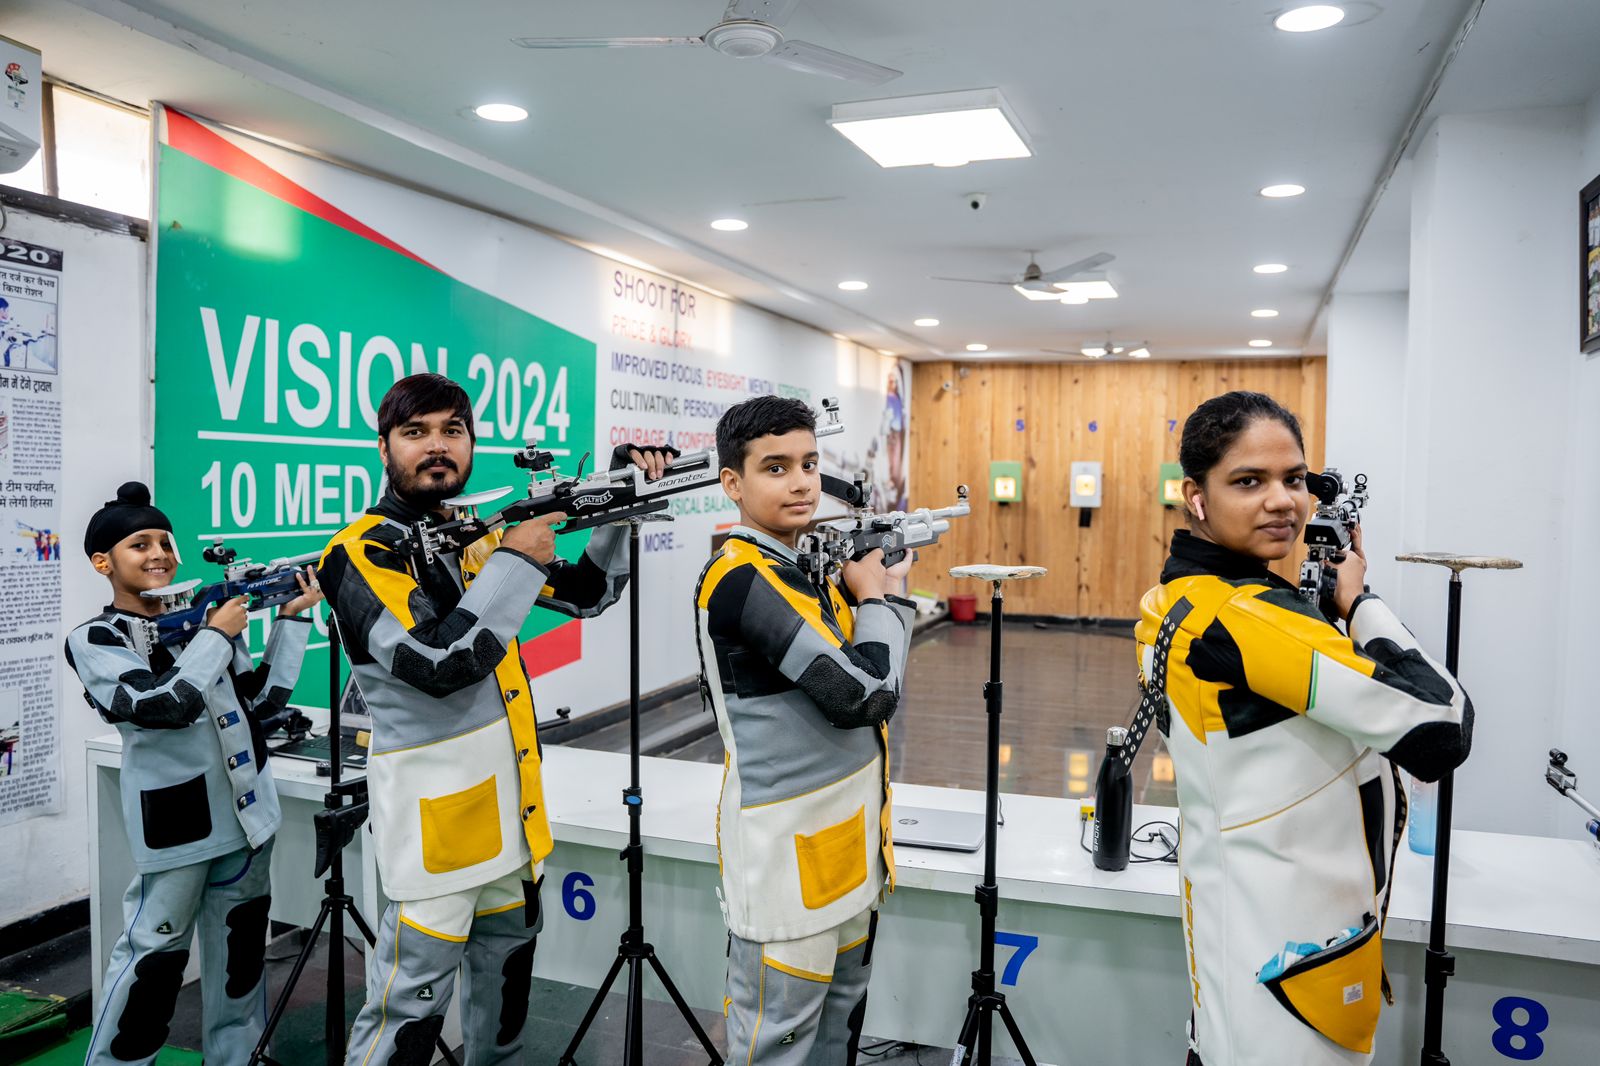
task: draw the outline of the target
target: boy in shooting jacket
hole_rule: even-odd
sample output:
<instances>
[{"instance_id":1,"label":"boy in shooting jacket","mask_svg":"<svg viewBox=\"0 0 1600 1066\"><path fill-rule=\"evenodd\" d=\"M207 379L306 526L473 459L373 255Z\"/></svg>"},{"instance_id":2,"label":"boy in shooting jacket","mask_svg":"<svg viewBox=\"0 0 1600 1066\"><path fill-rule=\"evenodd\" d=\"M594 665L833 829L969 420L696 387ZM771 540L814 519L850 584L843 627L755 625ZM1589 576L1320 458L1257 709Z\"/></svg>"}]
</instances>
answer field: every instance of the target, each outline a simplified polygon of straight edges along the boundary
<instances>
[{"instance_id":1,"label":"boy in shooting jacket","mask_svg":"<svg viewBox=\"0 0 1600 1066\"><path fill-rule=\"evenodd\" d=\"M281 818L263 738L286 707L300 669L310 627L302 613L323 598L302 576L300 595L281 607L260 666L254 664L242 635L248 618L242 597L220 605L181 648L164 645L155 636L160 604L139 594L171 584L178 559L169 518L152 506L148 487L131 481L90 520L83 546L95 569L110 580L113 601L101 613L73 630L66 640L66 658L85 686L86 699L123 737L121 794L128 839L137 872L124 899L125 927L111 954L86 1064L152 1063L167 1036L196 924L200 932L205 1061L212 1066L245 1064L264 1027L263 965L270 900L269 868L272 840Z\"/></svg>"},{"instance_id":2,"label":"boy in shooting jacket","mask_svg":"<svg viewBox=\"0 0 1600 1066\"><path fill-rule=\"evenodd\" d=\"M817 509L821 488L814 415L800 400L767 396L733 406L717 424L717 446L724 492L739 505L740 521L702 574L695 595L704 681L728 756L717 821L724 915L731 934L727 986L729 1061L746 1066L835 1066L855 1062L864 1017L877 905L894 883L886 723L898 706L915 609L885 590L910 568L910 557L886 570L879 549L843 567L842 578L856 604L853 610L833 580L814 585L800 567L795 544Z\"/></svg>"}]
</instances>

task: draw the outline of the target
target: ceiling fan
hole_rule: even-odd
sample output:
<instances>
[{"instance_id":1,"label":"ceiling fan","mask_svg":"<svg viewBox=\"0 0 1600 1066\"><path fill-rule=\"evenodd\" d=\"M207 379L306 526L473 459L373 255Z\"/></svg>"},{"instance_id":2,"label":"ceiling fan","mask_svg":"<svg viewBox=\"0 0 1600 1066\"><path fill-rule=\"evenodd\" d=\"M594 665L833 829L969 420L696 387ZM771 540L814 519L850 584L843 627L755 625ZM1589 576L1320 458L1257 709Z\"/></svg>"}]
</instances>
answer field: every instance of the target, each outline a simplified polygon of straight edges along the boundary
<instances>
[{"instance_id":1,"label":"ceiling fan","mask_svg":"<svg viewBox=\"0 0 1600 1066\"><path fill-rule=\"evenodd\" d=\"M1106 252L1100 252L1051 271L1043 271L1030 251L1030 259L1021 276L1004 279L983 279L934 276L934 280L1011 286L1028 299L1037 300L1062 300L1067 297L1069 302L1080 303L1091 297L1069 299L1073 294L1063 291L1063 286L1081 276L1095 271L1114 260L1115 256ZM1105 295L1114 296L1116 292L1100 278L1106 290Z\"/></svg>"},{"instance_id":2,"label":"ceiling fan","mask_svg":"<svg viewBox=\"0 0 1600 1066\"><path fill-rule=\"evenodd\" d=\"M553 49L708 46L715 51L739 59L760 58L801 71L871 85L881 84L900 76L903 72L804 41L786 39L779 28L787 22L800 0L730 0L721 20L701 35L676 37L514 38L515 44L528 49Z\"/></svg>"},{"instance_id":3,"label":"ceiling fan","mask_svg":"<svg viewBox=\"0 0 1600 1066\"><path fill-rule=\"evenodd\" d=\"M1088 342L1077 350L1069 350L1042 348L1043 352L1066 355L1080 355L1093 359L1098 359L1108 355L1120 355L1126 352L1130 358L1139 359L1149 358L1148 341L1114 339L1109 336L1103 341Z\"/></svg>"}]
</instances>

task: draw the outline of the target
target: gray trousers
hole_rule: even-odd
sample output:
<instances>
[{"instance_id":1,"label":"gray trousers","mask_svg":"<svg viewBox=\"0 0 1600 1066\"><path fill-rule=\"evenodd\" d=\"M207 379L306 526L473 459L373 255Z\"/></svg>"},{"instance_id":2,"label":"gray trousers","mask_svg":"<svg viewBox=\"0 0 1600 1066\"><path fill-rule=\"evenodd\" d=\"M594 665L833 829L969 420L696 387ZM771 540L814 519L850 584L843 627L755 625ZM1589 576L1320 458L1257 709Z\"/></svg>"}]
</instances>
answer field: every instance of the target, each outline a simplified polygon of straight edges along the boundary
<instances>
[{"instance_id":1,"label":"gray trousers","mask_svg":"<svg viewBox=\"0 0 1600 1066\"><path fill-rule=\"evenodd\" d=\"M366 1002L355 1020L347 1051L347 1066L429 1066L460 968L463 998L461 1014L466 1066L496 1066L524 1061L523 1033L528 1013L536 935L542 925L536 884L522 870L480 887L432 899L389 903L378 929L376 945L369 954Z\"/></svg>"},{"instance_id":2,"label":"gray trousers","mask_svg":"<svg viewBox=\"0 0 1600 1066\"><path fill-rule=\"evenodd\" d=\"M269 869L272 846L270 839L258 852L242 849L209 861L136 877L124 897L124 931L113 948L103 986L103 1000L87 1053L86 1066L153 1062L167 1037L195 929L199 925L203 1022L203 1053L207 1066L243 1066L264 1029L266 1007L263 974L270 895Z\"/></svg>"},{"instance_id":3,"label":"gray trousers","mask_svg":"<svg viewBox=\"0 0 1600 1066\"><path fill-rule=\"evenodd\" d=\"M869 910L833 929L802 940L760 944L731 935L727 985L728 1066L856 1066L869 982L876 912Z\"/></svg>"}]
</instances>

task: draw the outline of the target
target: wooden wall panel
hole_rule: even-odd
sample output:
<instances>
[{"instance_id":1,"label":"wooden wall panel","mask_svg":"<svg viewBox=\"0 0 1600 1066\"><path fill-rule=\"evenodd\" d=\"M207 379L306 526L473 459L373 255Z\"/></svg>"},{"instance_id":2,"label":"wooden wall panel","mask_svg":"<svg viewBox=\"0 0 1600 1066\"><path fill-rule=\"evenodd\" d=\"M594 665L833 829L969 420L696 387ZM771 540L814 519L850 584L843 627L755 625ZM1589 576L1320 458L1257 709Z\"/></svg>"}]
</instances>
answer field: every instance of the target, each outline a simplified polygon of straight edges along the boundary
<instances>
[{"instance_id":1,"label":"wooden wall panel","mask_svg":"<svg viewBox=\"0 0 1600 1066\"><path fill-rule=\"evenodd\" d=\"M918 363L914 369L910 429L912 506L938 507L953 502L956 483L972 487L973 515L953 522L951 533L923 555L912 576L912 588L946 598L951 591L976 593L982 610L988 591L974 582L954 582L947 568L969 562L1027 563L1050 568L1048 577L1008 588L1006 609L1019 613L1097 618L1133 618L1141 595L1156 581L1172 532L1182 525L1181 512L1159 505L1156 473L1161 462L1176 461L1182 421L1204 399L1237 388L1268 392L1301 417L1310 465L1322 468L1326 362L1321 357L1285 360L1087 363ZM1096 459L1103 464L1103 505L1084 529L1067 501L1070 462ZM1024 501L1001 506L986 499L990 460L1021 461L1024 471ZM1274 568L1294 580L1299 559L1289 559Z\"/></svg>"}]
</instances>

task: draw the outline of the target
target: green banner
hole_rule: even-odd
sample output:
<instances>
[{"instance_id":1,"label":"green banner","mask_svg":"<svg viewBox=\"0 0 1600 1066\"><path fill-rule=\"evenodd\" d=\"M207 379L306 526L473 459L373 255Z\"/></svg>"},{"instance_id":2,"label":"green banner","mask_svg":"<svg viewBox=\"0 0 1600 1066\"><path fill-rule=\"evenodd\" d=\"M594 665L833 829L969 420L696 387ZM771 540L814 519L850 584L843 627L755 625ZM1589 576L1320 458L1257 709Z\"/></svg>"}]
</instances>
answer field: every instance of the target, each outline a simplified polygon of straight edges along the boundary
<instances>
[{"instance_id":1,"label":"green banner","mask_svg":"<svg viewBox=\"0 0 1600 1066\"><path fill-rule=\"evenodd\" d=\"M243 557L260 561L320 550L334 532L376 501L382 481L376 442L376 410L395 379L421 369L443 373L464 385L473 401L479 447L469 490L526 485L526 473L514 467L510 455L539 430L565 466L594 446L595 344L467 285L414 258L262 190L260 173L243 180L165 144L159 151L155 341L155 493L175 524L184 556L183 577L218 578L221 570L199 558L203 544L220 535ZM326 652L309 654L295 701L325 707L327 688ZM537 611L522 634L528 640L562 625L564 618ZM581 534L560 539L562 554L575 557L587 539ZM251 647L262 648L267 622L252 619Z\"/></svg>"}]
</instances>

